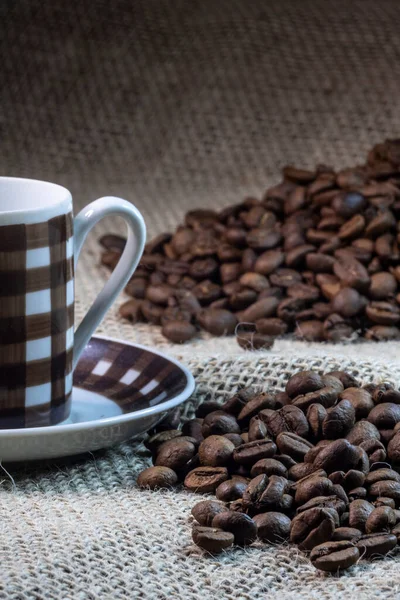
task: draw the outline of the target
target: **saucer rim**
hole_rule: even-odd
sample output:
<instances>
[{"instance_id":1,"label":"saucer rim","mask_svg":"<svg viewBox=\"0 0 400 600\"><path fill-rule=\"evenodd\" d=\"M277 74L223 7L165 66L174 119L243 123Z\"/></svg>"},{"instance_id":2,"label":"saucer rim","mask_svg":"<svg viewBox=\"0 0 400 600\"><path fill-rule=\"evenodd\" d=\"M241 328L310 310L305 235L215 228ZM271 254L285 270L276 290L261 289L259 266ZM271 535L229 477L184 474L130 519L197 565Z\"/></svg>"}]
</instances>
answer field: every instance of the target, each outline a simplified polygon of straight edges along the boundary
<instances>
[{"instance_id":1,"label":"saucer rim","mask_svg":"<svg viewBox=\"0 0 400 600\"><path fill-rule=\"evenodd\" d=\"M195 389L195 381L193 376L189 369L176 359L158 350L153 349L147 346L103 335L93 335L88 344L93 340L101 339L110 342L118 343L144 350L161 357L172 363L180 369L185 375L187 382L185 388L176 396L165 402L161 402L157 405L136 411L132 411L111 417L100 418L94 421L86 421L79 423L59 424L41 427L20 428L10 429L0 429L0 438L11 437L18 435L35 436L40 432L41 435L52 434L56 431L60 433L71 432L78 432L82 430L93 429L141 419L149 416L153 416L167 411L177 406L190 398Z\"/></svg>"}]
</instances>

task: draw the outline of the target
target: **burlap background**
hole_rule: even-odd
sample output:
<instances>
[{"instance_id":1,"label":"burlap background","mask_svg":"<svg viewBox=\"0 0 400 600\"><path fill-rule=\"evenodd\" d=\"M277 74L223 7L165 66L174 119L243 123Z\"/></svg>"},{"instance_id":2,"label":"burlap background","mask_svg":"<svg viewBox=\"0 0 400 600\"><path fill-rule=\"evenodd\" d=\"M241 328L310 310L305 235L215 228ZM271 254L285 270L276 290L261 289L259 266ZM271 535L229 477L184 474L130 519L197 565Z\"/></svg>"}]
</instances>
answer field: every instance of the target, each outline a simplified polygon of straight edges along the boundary
<instances>
[{"instance_id":1,"label":"burlap background","mask_svg":"<svg viewBox=\"0 0 400 600\"><path fill-rule=\"evenodd\" d=\"M4 0L0 5L0 174L48 179L67 186L73 193L77 209L98 196L111 193L131 200L143 211L150 235L174 227L187 209L196 206L222 206L249 194L259 194L277 179L279 168L289 162L310 167L320 160L338 167L362 161L369 146L385 137L399 136L400 92L400 19L397 0L339 0L330 3L324 0L202 0L112 0L84 0L80 2ZM191 545L188 513L196 498L183 492L141 493L135 487L136 473L148 462L139 443L128 443L111 451L77 461L31 467L7 466L0 488L1 575L0 598L24 599L171 598L349 598L396 598L400 593L399 560L394 559L356 568L343 577L325 578L290 548L237 550L217 559L203 556ZM195 404L209 394L221 400L243 383L255 382L262 387L282 385L291 371L304 367L357 369L364 381L385 377L400 385L400 369L396 360L397 344L342 346L308 346L281 341L271 354L252 356L241 354L233 340L202 339L186 347L169 347L157 331L145 326L133 328L118 321L114 307L99 330L106 334L166 348L191 366L198 382ZM119 222L103 223L88 241L77 273L78 321L106 279L106 273L98 268L97 235L110 227L120 230Z\"/></svg>"}]
</instances>

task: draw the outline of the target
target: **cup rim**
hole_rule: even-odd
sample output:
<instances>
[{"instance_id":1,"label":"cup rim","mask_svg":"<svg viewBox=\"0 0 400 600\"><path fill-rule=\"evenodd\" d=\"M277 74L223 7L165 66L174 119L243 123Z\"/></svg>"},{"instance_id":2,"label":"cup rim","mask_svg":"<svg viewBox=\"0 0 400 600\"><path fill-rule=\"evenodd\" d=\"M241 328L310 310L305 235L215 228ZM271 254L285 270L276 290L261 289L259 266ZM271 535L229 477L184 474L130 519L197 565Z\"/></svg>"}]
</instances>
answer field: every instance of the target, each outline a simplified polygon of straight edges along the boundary
<instances>
[{"instance_id":1,"label":"cup rim","mask_svg":"<svg viewBox=\"0 0 400 600\"><path fill-rule=\"evenodd\" d=\"M20 208L12 208L4 210L0 210L0 226L4 225L19 224L30 224L48 220L54 217L72 212L72 196L70 191L65 187L53 182L38 179L6 176L0 176L0 188L2 182L9 183L16 182L46 187L48 192L52 189L56 192L58 197L53 201L45 204L41 206L36 203L31 206Z\"/></svg>"}]
</instances>

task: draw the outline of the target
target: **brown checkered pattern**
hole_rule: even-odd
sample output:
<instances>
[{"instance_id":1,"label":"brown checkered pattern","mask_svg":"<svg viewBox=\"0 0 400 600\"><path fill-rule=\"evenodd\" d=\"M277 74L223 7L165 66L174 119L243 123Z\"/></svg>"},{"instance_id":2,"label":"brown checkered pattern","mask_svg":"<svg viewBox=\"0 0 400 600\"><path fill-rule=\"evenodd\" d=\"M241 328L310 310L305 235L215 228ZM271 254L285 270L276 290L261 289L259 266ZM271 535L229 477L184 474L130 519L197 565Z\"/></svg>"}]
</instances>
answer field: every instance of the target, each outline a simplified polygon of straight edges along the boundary
<instances>
[{"instance_id":1,"label":"brown checkered pattern","mask_svg":"<svg viewBox=\"0 0 400 600\"><path fill-rule=\"evenodd\" d=\"M66 214L38 224L0 226L0 428L29 427L55 424L68 416L72 385L73 328L74 319L73 266L73 214Z\"/></svg>"},{"instance_id":2,"label":"brown checkered pattern","mask_svg":"<svg viewBox=\"0 0 400 600\"><path fill-rule=\"evenodd\" d=\"M117 403L123 412L130 412L158 404L167 400L183 391L187 383L186 377L179 367L175 365L168 360L149 351L120 343L96 338L92 338L91 342L86 348L79 361L74 373L74 385L103 395Z\"/></svg>"}]
</instances>

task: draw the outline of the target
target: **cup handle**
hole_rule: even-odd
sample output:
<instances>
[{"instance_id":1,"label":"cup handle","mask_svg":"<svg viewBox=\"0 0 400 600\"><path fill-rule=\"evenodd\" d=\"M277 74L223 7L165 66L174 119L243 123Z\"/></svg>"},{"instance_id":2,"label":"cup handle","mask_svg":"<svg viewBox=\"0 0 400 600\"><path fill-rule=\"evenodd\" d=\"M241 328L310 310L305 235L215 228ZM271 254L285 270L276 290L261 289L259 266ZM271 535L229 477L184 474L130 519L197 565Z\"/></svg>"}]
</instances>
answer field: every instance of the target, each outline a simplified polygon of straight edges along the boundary
<instances>
[{"instance_id":1,"label":"cup handle","mask_svg":"<svg viewBox=\"0 0 400 600\"><path fill-rule=\"evenodd\" d=\"M90 230L103 218L110 215L120 216L125 220L128 230L128 236L126 246L118 263L111 276L87 313L78 328L75 334L73 361L73 368L75 368L81 354L95 330L118 295L128 282L136 268L143 252L146 238L146 227L142 216L135 206L125 200L115 197L108 196L96 200L85 207L74 219L74 259L75 269L84 242Z\"/></svg>"}]
</instances>

